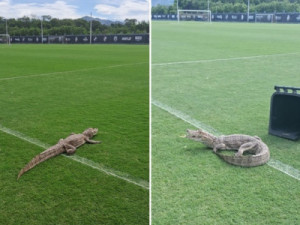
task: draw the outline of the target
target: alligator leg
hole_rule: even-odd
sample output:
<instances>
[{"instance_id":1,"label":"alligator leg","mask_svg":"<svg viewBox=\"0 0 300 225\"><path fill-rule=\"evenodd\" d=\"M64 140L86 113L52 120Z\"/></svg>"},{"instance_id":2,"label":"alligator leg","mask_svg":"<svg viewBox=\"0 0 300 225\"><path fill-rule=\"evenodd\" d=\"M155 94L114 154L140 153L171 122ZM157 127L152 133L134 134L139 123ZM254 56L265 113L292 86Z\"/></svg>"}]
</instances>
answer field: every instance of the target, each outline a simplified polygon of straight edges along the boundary
<instances>
[{"instance_id":1,"label":"alligator leg","mask_svg":"<svg viewBox=\"0 0 300 225\"><path fill-rule=\"evenodd\" d=\"M260 141L262 141L260 137L256 136L254 136L254 138Z\"/></svg>"},{"instance_id":2,"label":"alligator leg","mask_svg":"<svg viewBox=\"0 0 300 225\"><path fill-rule=\"evenodd\" d=\"M226 145L223 143L221 144L215 145L213 149L213 152L216 153L218 149L225 150L227 149Z\"/></svg>"},{"instance_id":3,"label":"alligator leg","mask_svg":"<svg viewBox=\"0 0 300 225\"><path fill-rule=\"evenodd\" d=\"M68 155L71 155L75 153L76 149L77 148L73 146L68 144L65 144L64 146L66 151Z\"/></svg>"},{"instance_id":4,"label":"alligator leg","mask_svg":"<svg viewBox=\"0 0 300 225\"><path fill-rule=\"evenodd\" d=\"M88 143L95 144L101 143L101 141L97 141L91 140L87 138L84 140Z\"/></svg>"},{"instance_id":5,"label":"alligator leg","mask_svg":"<svg viewBox=\"0 0 300 225\"><path fill-rule=\"evenodd\" d=\"M237 154L236 152L235 156L239 156L244 155L242 154L246 151L255 152L255 148L257 144L257 142L249 142L242 144L239 148Z\"/></svg>"}]
</instances>

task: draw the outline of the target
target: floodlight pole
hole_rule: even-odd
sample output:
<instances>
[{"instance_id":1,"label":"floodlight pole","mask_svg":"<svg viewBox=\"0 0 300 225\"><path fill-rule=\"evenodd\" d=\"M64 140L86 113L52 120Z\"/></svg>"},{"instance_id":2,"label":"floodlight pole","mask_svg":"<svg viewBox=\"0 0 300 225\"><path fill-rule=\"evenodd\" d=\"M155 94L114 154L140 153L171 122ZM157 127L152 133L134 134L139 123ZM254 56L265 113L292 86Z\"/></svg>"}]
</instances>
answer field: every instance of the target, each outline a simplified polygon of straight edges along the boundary
<instances>
[{"instance_id":1,"label":"floodlight pole","mask_svg":"<svg viewBox=\"0 0 300 225\"><path fill-rule=\"evenodd\" d=\"M8 29L7 18L5 18L6 24L6 36L8 36Z\"/></svg>"},{"instance_id":2,"label":"floodlight pole","mask_svg":"<svg viewBox=\"0 0 300 225\"><path fill-rule=\"evenodd\" d=\"M247 13L247 22L249 22L249 12L250 4L250 0L248 0L248 4Z\"/></svg>"},{"instance_id":3,"label":"floodlight pole","mask_svg":"<svg viewBox=\"0 0 300 225\"><path fill-rule=\"evenodd\" d=\"M177 0L177 20L179 23L179 13L178 9L180 8L178 8L179 2L178 4L179 0Z\"/></svg>"},{"instance_id":4,"label":"floodlight pole","mask_svg":"<svg viewBox=\"0 0 300 225\"><path fill-rule=\"evenodd\" d=\"M43 17L42 15L41 22L41 42L43 45Z\"/></svg>"},{"instance_id":5,"label":"floodlight pole","mask_svg":"<svg viewBox=\"0 0 300 225\"><path fill-rule=\"evenodd\" d=\"M8 41L9 46L11 42L10 43L10 38L8 34L8 27L7 18L3 18L5 19L5 27L6 37Z\"/></svg>"},{"instance_id":6,"label":"floodlight pole","mask_svg":"<svg viewBox=\"0 0 300 225\"><path fill-rule=\"evenodd\" d=\"M211 21L211 15L210 8L210 4L209 0L207 0L208 7L207 11L208 9L209 21L210 23Z\"/></svg>"},{"instance_id":7,"label":"floodlight pole","mask_svg":"<svg viewBox=\"0 0 300 225\"><path fill-rule=\"evenodd\" d=\"M207 3L208 7L207 9L209 12L210 4L209 0L207 0Z\"/></svg>"},{"instance_id":8,"label":"floodlight pole","mask_svg":"<svg viewBox=\"0 0 300 225\"><path fill-rule=\"evenodd\" d=\"M91 11L91 15L90 26L90 44L92 44L92 13Z\"/></svg>"}]
</instances>

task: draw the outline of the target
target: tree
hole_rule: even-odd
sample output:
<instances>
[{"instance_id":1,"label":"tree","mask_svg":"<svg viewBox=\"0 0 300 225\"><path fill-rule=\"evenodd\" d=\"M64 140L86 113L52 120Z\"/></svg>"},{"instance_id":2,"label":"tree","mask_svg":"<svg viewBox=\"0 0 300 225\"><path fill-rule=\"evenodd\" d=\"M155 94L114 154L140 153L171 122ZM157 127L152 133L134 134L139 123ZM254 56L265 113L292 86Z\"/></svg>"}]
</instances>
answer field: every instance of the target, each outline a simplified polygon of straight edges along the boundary
<instances>
[{"instance_id":1,"label":"tree","mask_svg":"<svg viewBox=\"0 0 300 225\"><path fill-rule=\"evenodd\" d=\"M155 14L168 14L168 10L167 6L159 5L155 6L157 7L152 7L152 13Z\"/></svg>"},{"instance_id":2,"label":"tree","mask_svg":"<svg viewBox=\"0 0 300 225\"><path fill-rule=\"evenodd\" d=\"M250 11L259 13L290 12L300 12L300 0L251 0L250 3L251 4ZM240 13L246 13L247 9L248 0L210 0L210 8L212 12L225 13L233 13L231 12ZM200 9L204 10L207 9L207 0L179 0L179 9L195 9L199 10ZM152 7L152 14L176 14L177 8L177 0L174 0L174 4L171 6L165 6L159 5Z\"/></svg>"},{"instance_id":3,"label":"tree","mask_svg":"<svg viewBox=\"0 0 300 225\"><path fill-rule=\"evenodd\" d=\"M124 21L126 26L131 27L136 25L137 24L137 20L135 19L125 19L125 21Z\"/></svg>"},{"instance_id":4,"label":"tree","mask_svg":"<svg viewBox=\"0 0 300 225\"><path fill-rule=\"evenodd\" d=\"M22 35L20 36L35 35L41 35L41 18L43 21L43 27L44 35L78 35L89 34L90 24L88 21L81 19L64 19L62 20L45 15L40 18L34 15L33 18L25 17L20 18L16 20L14 19L10 19L7 21L9 25L9 32L11 36ZM139 22L135 19L126 19L124 23L119 23L111 24L110 26L102 24L98 21L93 21L93 34L117 34L121 33L125 34L130 33L149 33L149 23L144 21ZM6 22L4 18L0 17L0 33L5 33L5 24Z\"/></svg>"}]
</instances>

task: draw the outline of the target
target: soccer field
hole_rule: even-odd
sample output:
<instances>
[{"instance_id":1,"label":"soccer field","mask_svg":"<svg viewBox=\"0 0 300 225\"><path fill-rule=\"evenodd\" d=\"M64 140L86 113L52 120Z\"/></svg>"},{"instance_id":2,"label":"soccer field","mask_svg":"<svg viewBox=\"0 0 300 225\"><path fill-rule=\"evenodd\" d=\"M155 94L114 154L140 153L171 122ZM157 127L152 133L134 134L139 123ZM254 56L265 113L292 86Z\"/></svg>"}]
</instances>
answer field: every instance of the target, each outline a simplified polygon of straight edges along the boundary
<instances>
[{"instance_id":1,"label":"soccer field","mask_svg":"<svg viewBox=\"0 0 300 225\"><path fill-rule=\"evenodd\" d=\"M300 198L300 143L268 135L270 100L275 85L300 87L299 63L300 59L300 31L298 25L288 24L262 24L178 22L154 21L152 25L152 187L152 224L299 224ZM186 128L195 129L196 127L205 129L217 135L239 133L259 136L270 147L271 159L267 165L251 168L243 168L227 164L202 144L183 138Z\"/></svg>"},{"instance_id":2,"label":"soccer field","mask_svg":"<svg viewBox=\"0 0 300 225\"><path fill-rule=\"evenodd\" d=\"M144 45L8 45L0 45L0 202L0 224L148 224L149 218L149 74L149 46ZM93 140L101 140L102 144L92 145L86 144L78 149L73 157L58 156L42 163L26 173L17 181L17 174L32 158L49 146L56 144L60 138L66 138L71 132L80 133L89 127L96 127L100 130Z\"/></svg>"}]
</instances>

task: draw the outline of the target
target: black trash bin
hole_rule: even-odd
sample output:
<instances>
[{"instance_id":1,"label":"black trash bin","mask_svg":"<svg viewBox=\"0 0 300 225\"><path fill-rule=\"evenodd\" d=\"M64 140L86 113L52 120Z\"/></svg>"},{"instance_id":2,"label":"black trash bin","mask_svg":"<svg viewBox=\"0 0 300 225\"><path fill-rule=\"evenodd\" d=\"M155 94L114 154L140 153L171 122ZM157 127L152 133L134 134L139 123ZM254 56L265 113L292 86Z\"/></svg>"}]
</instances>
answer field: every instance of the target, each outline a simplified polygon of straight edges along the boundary
<instances>
[{"instance_id":1,"label":"black trash bin","mask_svg":"<svg viewBox=\"0 0 300 225\"><path fill-rule=\"evenodd\" d=\"M277 90L273 94L271 98L270 116L269 125L269 134L285 138L292 140L298 140L300 137L300 88L279 86L275 86L275 90Z\"/></svg>"}]
</instances>

